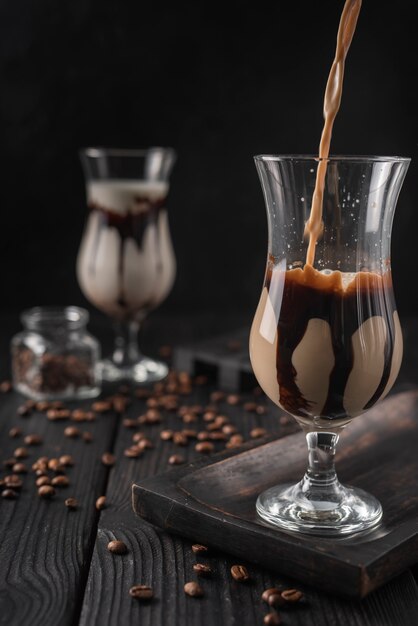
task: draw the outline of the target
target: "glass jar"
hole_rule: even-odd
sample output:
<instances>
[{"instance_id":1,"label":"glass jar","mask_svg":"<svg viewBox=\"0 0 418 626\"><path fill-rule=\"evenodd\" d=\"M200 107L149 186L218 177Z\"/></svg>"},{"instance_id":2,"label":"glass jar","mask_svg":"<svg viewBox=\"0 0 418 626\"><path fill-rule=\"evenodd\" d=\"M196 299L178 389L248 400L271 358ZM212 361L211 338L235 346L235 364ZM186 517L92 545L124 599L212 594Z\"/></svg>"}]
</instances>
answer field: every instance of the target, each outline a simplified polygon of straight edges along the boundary
<instances>
[{"instance_id":1,"label":"glass jar","mask_svg":"<svg viewBox=\"0 0 418 626\"><path fill-rule=\"evenodd\" d=\"M25 329L13 337L11 343L12 371L14 388L26 396L38 400L75 399L96 397L100 392L100 379L97 364L100 357L100 343L86 330L90 314L84 309L73 306L67 307L36 307L23 311L20 319Z\"/></svg>"}]
</instances>

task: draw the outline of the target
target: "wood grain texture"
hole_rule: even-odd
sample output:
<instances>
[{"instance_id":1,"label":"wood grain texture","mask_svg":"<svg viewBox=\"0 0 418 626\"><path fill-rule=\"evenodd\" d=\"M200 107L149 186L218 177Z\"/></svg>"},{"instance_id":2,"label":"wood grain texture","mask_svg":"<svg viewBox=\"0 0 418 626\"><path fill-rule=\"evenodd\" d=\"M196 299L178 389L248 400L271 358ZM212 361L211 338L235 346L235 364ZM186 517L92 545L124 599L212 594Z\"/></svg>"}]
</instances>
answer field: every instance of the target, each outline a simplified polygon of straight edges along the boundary
<instances>
[{"instance_id":1,"label":"wood grain texture","mask_svg":"<svg viewBox=\"0 0 418 626\"><path fill-rule=\"evenodd\" d=\"M230 566L243 560L213 549L209 557L197 557L191 550L191 541L168 534L134 515L130 499L130 489L133 483L160 472L167 467L167 458L174 453L184 454L189 461L200 458L191 445L185 448L178 447L171 442L163 442L158 438L161 428L180 429L184 426L176 415L166 414L162 425L143 427L156 446L138 459L127 459L121 456L131 440L132 432L120 426L115 446L118 462L111 472L107 493L109 506L101 513L98 532L79 625L143 624L153 626L198 626L232 625L255 626L262 623L268 607L261 600L261 593L265 588L279 584L297 586L305 591L307 601L306 606L283 612L284 623L291 625L340 626L411 626L418 622L418 593L414 579L408 571L391 583L372 593L363 601L346 601L317 591L252 563L247 563L252 579L249 585L238 584L230 576ZM219 407L221 414L227 414L247 437L251 427L263 425L280 436L276 410L261 418L245 412L241 407L231 407L223 403ZM184 595L183 586L187 580L198 580L192 568L197 561L209 563L214 571L213 577L200 580L205 592L205 597L197 600ZM129 588L134 584L146 584L154 587L155 599L147 605L129 597ZM130 551L122 556L111 555L106 548L108 541L114 538L125 541ZM207 391L202 388L200 395L185 399L188 403L207 402ZM139 414L144 409L137 402L128 409L131 416Z\"/></svg>"},{"instance_id":2,"label":"wood grain texture","mask_svg":"<svg viewBox=\"0 0 418 626\"><path fill-rule=\"evenodd\" d=\"M28 447L29 457L23 460L29 467L40 456L56 457L62 454L71 454L76 460L76 464L68 469L70 484L66 489L58 489L55 497L50 501L39 499L35 485L35 476L33 472L23 476L23 486L21 494L17 500L0 500L0 623L14 626L61 625L73 624L79 615L81 598L90 562L92 546L96 532L98 514L95 508L95 500L105 489L109 471L100 461L101 454L112 446L116 417L112 414L100 416L96 422L78 425L80 429L92 432L94 439L89 445L80 439L70 439L63 435L64 428L71 422L49 422L44 414L37 413L25 418L16 416L16 407L24 400L15 393L0 397L0 428L1 460L11 457L15 448L23 445L23 438L12 439L7 435L11 426L20 426L24 435L35 433L41 435L45 443L38 446ZM65 497L74 497L81 503L77 511L69 511L64 504ZM12 472L3 468L0 477Z\"/></svg>"}]
</instances>

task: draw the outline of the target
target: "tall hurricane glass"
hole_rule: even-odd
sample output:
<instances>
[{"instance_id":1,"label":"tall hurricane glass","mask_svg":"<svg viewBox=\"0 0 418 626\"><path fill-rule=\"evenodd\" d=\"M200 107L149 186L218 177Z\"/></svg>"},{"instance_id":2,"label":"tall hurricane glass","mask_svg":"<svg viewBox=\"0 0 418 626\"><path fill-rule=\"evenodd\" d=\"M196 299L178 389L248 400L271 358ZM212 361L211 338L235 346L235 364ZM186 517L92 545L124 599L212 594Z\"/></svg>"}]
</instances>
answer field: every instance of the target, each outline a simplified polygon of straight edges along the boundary
<instances>
[{"instance_id":1,"label":"tall hurricane glass","mask_svg":"<svg viewBox=\"0 0 418 626\"><path fill-rule=\"evenodd\" d=\"M319 158L305 156L261 156L254 157L268 212L268 254L264 284L250 333L250 356L253 369L260 385L273 402L294 417L305 432L308 446L307 471L298 484L276 486L259 495L256 506L259 515L268 522L285 529L323 535L348 534L368 529L378 524L382 516L382 506L373 496L361 490L339 484L334 465L334 455L341 430L354 418L360 417L390 391L398 374L402 358L402 333L393 292L390 257L392 224L398 197L410 159L394 157L331 157L327 160L321 233L316 244L314 264L306 263L308 243L305 234L305 223L309 220Z\"/></svg>"},{"instance_id":2,"label":"tall hurricane glass","mask_svg":"<svg viewBox=\"0 0 418 626\"><path fill-rule=\"evenodd\" d=\"M172 288L176 271L176 262L170 234L166 205L169 188L169 179L176 156L173 149L156 147L142 150L90 148L81 151L81 160L85 177L88 209L88 215L77 259L77 274L80 287L88 300L113 320L116 330L114 354L102 363L103 380L115 381L122 380L142 382L152 382L164 378L168 372L167 364L140 354L137 337L139 328L144 318L164 300Z\"/></svg>"}]
</instances>

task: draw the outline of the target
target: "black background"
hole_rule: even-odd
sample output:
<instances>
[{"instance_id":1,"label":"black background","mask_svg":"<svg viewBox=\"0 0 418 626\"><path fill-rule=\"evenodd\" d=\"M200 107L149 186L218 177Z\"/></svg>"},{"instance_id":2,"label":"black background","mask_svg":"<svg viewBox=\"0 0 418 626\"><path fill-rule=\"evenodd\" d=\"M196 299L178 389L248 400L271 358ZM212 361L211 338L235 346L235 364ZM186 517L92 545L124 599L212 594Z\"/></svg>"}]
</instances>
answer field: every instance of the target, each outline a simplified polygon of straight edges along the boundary
<instances>
[{"instance_id":1,"label":"black background","mask_svg":"<svg viewBox=\"0 0 418 626\"><path fill-rule=\"evenodd\" d=\"M0 11L1 88L0 93L1 217L0 246L2 310L17 310L37 304L80 304L90 308L79 290L75 274L75 260L85 218L84 181L78 157L78 148L88 145L129 146L170 145L178 152L169 199L171 229L178 261L178 275L175 287L161 308L164 313L237 311L251 319L259 296L264 271L267 229L263 200L252 157L258 153L316 153L322 127L323 94L334 51L342 0L302 1L160 3L107 0L1 0ZM417 288L411 274L417 270L418 224L417 202L418 140L416 117L417 35L414 2L401 0L394 3L365 0L347 62L343 98L332 141L333 154L396 154L413 158L398 204L391 247L396 295L401 316L418 314Z\"/></svg>"}]
</instances>

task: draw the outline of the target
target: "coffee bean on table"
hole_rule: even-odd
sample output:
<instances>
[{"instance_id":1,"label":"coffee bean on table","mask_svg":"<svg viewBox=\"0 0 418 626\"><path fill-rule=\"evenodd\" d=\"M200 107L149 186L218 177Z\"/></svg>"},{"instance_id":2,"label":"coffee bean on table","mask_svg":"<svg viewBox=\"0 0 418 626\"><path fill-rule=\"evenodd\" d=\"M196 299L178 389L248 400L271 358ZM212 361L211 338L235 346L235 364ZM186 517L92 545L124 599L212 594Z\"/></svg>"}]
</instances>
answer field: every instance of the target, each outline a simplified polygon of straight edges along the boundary
<instances>
[{"instance_id":1,"label":"coffee bean on table","mask_svg":"<svg viewBox=\"0 0 418 626\"><path fill-rule=\"evenodd\" d=\"M208 454L214 451L214 444L209 441L201 441L195 445L195 450L200 453L204 454Z\"/></svg>"},{"instance_id":2,"label":"coffee bean on table","mask_svg":"<svg viewBox=\"0 0 418 626\"><path fill-rule=\"evenodd\" d=\"M45 476L40 476L36 481L36 486L39 487L44 486L42 485L47 485L51 484L51 481L49 477L44 475Z\"/></svg>"},{"instance_id":3,"label":"coffee bean on table","mask_svg":"<svg viewBox=\"0 0 418 626\"><path fill-rule=\"evenodd\" d=\"M7 393L11 392L12 388L12 384L11 381L5 380L7 381L2 381L0 384L0 393Z\"/></svg>"},{"instance_id":4,"label":"coffee bean on table","mask_svg":"<svg viewBox=\"0 0 418 626\"><path fill-rule=\"evenodd\" d=\"M59 463L65 466L70 466L74 465L74 460L72 456L70 455L61 455L63 456L59 457Z\"/></svg>"},{"instance_id":5,"label":"coffee bean on table","mask_svg":"<svg viewBox=\"0 0 418 626\"><path fill-rule=\"evenodd\" d=\"M30 434L26 436L25 435L24 442L27 446L40 445L43 443L42 437L36 434Z\"/></svg>"},{"instance_id":6,"label":"coffee bean on table","mask_svg":"<svg viewBox=\"0 0 418 626\"><path fill-rule=\"evenodd\" d=\"M66 487L71 483L66 475L59 475L52 478L51 483L54 486L61 487Z\"/></svg>"},{"instance_id":7,"label":"coffee bean on table","mask_svg":"<svg viewBox=\"0 0 418 626\"><path fill-rule=\"evenodd\" d=\"M202 597L204 594L202 587L196 582L192 581L191 582L187 582L184 586L184 592L188 595L192 597Z\"/></svg>"},{"instance_id":8,"label":"coffee bean on table","mask_svg":"<svg viewBox=\"0 0 418 626\"><path fill-rule=\"evenodd\" d=\"M124 450L124 456L128 458L137 458L143 454L143 450L142 450L136 446L130 446Z\"/></svg>"},{"instance_id":9,"label":"coffee bean on table","mask_svg":"<svg viewBox=\"0 0 418 626\"><path fill-rule=\"evenodd\" d=\"M12 468L12 471L16 474L25 474L29 471L28 470L27 466L23 463L15 463Z\"/></svg>"},{"instance_id":10,"label":"coffee bean on table","mask_svg":"<svg viewBox=\"0 0 418 626\"><path fill-rule=\"evenodd\" d=\"M74 510L78 508L79 504L77 500L75 498L71 497L69 498L67 498L64 503L67 508L71 510Z\"/></svg>"},{"instance_id":11,"label":"coffee bean on table","mask_svg":"<svg viewBox=\"0 0 418 626\"><path fill-rule=\"evenodd\" d=\"M231 568L231 574L234 579L238 582L246 582L250 580L250 576L248 571L247 568L243 565L233 565Z\"/></svg>"},{"instance_id":12,"label":"coffee bean on table","mask_svg":"<svg viewBox=\"0 0 418 626\"><path fill-rule=\"evenodd\" d=\"M181 455L176 454L169 456L168 463L171 465L177 465L182 464L185 462L185 458Z\"/></svg>"},{"instance_id":13,"label":"coffee bean on table","mask_svg":"<svg viewBox=\"0 0 418 626\"><path fill-rule=\"evenodd\" d=\"M153 599L153 590L150 586L144 585L134 585L129 589L129 593L133 598L144 601Z\"/></svg>"},{"instance_id":14,"label":"coffee bean on table","mask_svg":"<svg viewBox=\"0 0 418 626\"><path fill-rule=\"evenodd\" d=\"M112 410L112 406L111 402L105 401L97 401L92 404L92 410L98 413L102 413L107 412Z\"/></svg>"},{"instance_id":15,"label":"coffee bean on table","mask_svg":"<svg viewBox=\"0 0 418 626\"><path fill-rule=\"evenodd\" d=\"M16 474L12 474L4 477L4 485L7 489L8 488L15 490L19 490L22 487L23 483L22 479Z\"/></svg>"},{"instance_id":16,"label":"coffee bean on table","mask_svg":"<svg viewBox=\"0 0 418 626\"><path fill-rule=\"evenodd\" d=\"M193 565L193 569L196 573L197 574L201 576L210 576L213 572L212 568L209 565L200 563L197 563Z\"/></svg>"},{"instance_id":17,"label":"coffee bean on table","mask_svg":"<svg viewBox=\"0 0 418 626\"><path fill-rule=\"evenodd\" d=\"M73 426L69 426L64 429L64 435L67 437L72 438L76 438L80 436L81 432L79 428Z\"/></svg>"},{"instance_id":18,"label":"coffee bean on table","mask_svg":"<svg viewBox=\"0 0 418 626\"><path fill-rule=\"evenodd\" d=\"M109 551L115 554L122 555L127 553L128 549L126 545L123 541L117 540L113 540L109 542L107 547Z\"/></svg>"},{"instance_id":19,"label":"coffee bean on table","mask_svg":"<svg viewBox=\"0 0 418 626\"><path fill-rule=\"evenodd\" d=\"M25 404L21 405L17 408L17 414L22 417L26 417L30 415L32 411L32 410L30 407Z\"/></svg>"},{"instance_id":20,"label":"coffee bean on table","mask_svg":"<svg viewBox=\"0 0 418 626\"><path fill-rule=\"evenodd\" d=\"M50 485L44 485L38 488L38 495L42 498L47 499L52 498L55 494L55 489Z\"/></svg>"},{"instance_id":21,"label":"coffee bean on table","mask_svg":"<svg viewBox=\"0 0 418 626\"><path fill-rule=\"evenodd\" d=\"M96 509L100 511L104 509L106 505L106 496L101 496L97 498L95 505Z\"/></svg>"},{"instance_id":22,"label":"coffee bean on table","mask_svg":"<svg viewBox=\"0 0 418 626\"><path fill-rule=\"evenodd\" d=\"M12 428L11 428L9 432L9 436L12 438L16 438L21 436L22 435L22 431L20 428L16 427Z\"/></svg>"},{"instance_id":23,"label":"coffee bean on table","mask_svg":"<svg viewBox=\"0 0 418 626\"><path fill-rule=\"evenodd\" d=\"M14 456L16 459L27 458L29 455L27 448L23 447L18 447L14 452Z\"/></svg>"},{"instance_id":24,"label":"coffee bean on table","mask_svg":"<svg viewBox=\"0 0 418 626\"><path fill-rule=\"evenodd\" d=\"M299 602L303 597L303 593L300 591L296 589L286 589L281 592L281 596L286 602L293 603Z\"/></svg>"},{"instance_id":25,"label":"coffee bean on table","mask_svg":"<svg viewBox=\"0 0 418 626\"><path fill-rule=\"evenodd\" d=\"M263 601L264 601L270 604L270 597L273 596L279 596L281 600L281 604L284 604L285 602L281 595L281 589L277 588L278 587L274 587L272 588L268 588L264 590L261 597ZM280 600L277 600L277 603L280 604Z\"/></svg>"},{"instance_id":26,"label":"coffee bean on table","mask_svg":"<svg viewBox=\"0 0 418 626\"><path fill-rule=\"evenodd\" d=\"M261 427L256 427L258 428L253 428L250 432L250 437L253 438L259 438L263 437L267 434L267 430L266 429Z\"/></svg>"},{"instance_id":27,"label":"coffee bean on table","mask_svg":"<svg viewBox=\"0 0 418 626\"><path fill-rule=\"evenodd\" d=\"M17 498L19 494L14 490L9 488L7 488L3 490L1 494L2 498L7 499L15 499Z\"/></svg>"},{"instance_id":28,"label":"coffee bean on table","mask_svg":"<svg viewBox=\"0 0 418 626\"><path fill-rule=\"evenodd\" d=\"M207 554L209 552L209 548L206 546L202 544L196 544L198 543L194 544L193 544L191 548L193 552L193 553L203 555L203 554Z\"/></svg>"},{"instance_id":29,"label":"coffee bean on table","mask_svg":"<svg viewBox=\"0 0 418 626\"><path fill-rule=\"evenodd\" d=\"M91 443L93 440L93 436L91 432L87 431L86 431L82 433L82 438L85 443Z\"/></svg>"},{"instance_id":30,"label":"coffee bean on table","mask_svg":"<svg viewBox=\"0 0 418 626\"><path fill-rule=\"evenodd\" d=\"M111 453L107 452L102 455L101 460L104 465L110 467L114 465L116 461L116 457Z\"/></svg>"},{"instance_id":31,"label":"coffee bean on table","mask_svg":"<svg viewBox=\"0 0 418 626\"><path fill-rule=\"evenodd\" d=\"M266 626L280 626L281 622L281 619L279 614L275 612L272 612L265 615L263 621Z\"/></svg>"}]
</instances>

